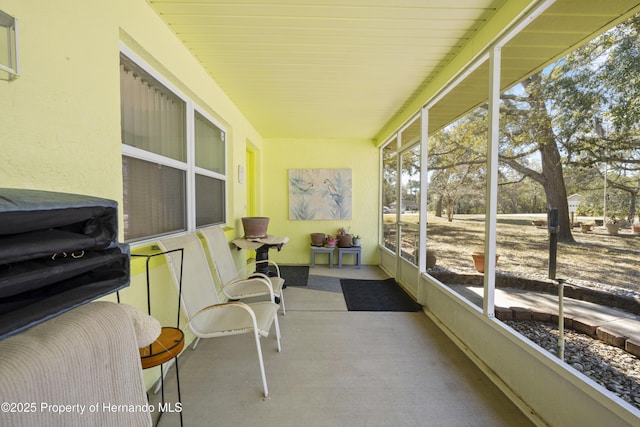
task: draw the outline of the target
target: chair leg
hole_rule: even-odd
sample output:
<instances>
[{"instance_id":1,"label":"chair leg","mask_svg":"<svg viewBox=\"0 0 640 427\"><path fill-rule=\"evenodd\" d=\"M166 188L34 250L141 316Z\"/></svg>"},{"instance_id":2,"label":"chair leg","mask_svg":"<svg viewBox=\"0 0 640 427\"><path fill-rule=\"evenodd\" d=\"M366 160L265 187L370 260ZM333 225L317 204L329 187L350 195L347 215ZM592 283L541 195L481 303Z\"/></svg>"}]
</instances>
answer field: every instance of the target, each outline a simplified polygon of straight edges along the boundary
<instances>
[{"instance_id":1,"label":"chair leg","mask_svg":"<svg viewBox=\"0 0 640 427\"><path fill-rule=\"evenodd\" d=\"M280 303L283 313L283 315L286 315L285 301L284 298L284 291L281 291L280 294L280 298L281 302Z\"/></svg>"},{"instance_id":2,"label":"chair leg","mask_svg":"<svg viewBox=\"0 0 640 427\"><path fill-rule=\"evenodd\" d=\"M274 323L276 332L277 344L278 352L281 352L281 336L280 331L278 318L276 313L276 315L274 318Z\"/></svg>"},{"instance_id":3,"label":"chair leg","mask_svg":"<svg viewBox=\"0 0 640 427\"><path fill-rule=\"evenodd\" d=\"M196 337L192 346L192 350L195 350L200 340L200 337Z\"/></svg>"},{"instance_id":4,"label":"chair leg","mask_svg":"<svg viewBox=\"0 0 640 427\"><path fill-rule=\"evenodd\" d=\"M256 347L258 355L261 372L262 379L264 392L264 397L267 398L268 396L268 389L265 370L260 341L260 336L258 331L254 328L254 338L256 343Z\"/></svg>"}]
</instances>

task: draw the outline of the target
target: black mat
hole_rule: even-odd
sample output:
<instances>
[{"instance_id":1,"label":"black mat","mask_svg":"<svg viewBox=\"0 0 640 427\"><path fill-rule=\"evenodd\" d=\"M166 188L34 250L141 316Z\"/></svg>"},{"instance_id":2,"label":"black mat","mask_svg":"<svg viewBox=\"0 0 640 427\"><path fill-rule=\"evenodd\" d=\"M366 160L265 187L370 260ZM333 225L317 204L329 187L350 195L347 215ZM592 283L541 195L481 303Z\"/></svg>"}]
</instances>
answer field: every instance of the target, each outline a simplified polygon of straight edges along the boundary
<instances>
[{"instance_id":1,"label":"black mat","mask_svg":"<svg viewBox=\"0 0 640 427\"><path fill-rule=\"evenodd\" d=\"M280 275L285 281L285 286L307 286L309 274L309 266L280 266L279 264Z\"/></svg>"},{"instance_id":2,"label":"black mat","mask_svg":"<svg viewBox=\"0 0 640 427\"><path fill-rule=\"evenodd\" d=\"M385 280L365 280L341 279L341 284L347 307L349 311L404 311L409 312L422 310L422 306L414 301L396 282L393 278Z\"/></svg>"}]
</instances>

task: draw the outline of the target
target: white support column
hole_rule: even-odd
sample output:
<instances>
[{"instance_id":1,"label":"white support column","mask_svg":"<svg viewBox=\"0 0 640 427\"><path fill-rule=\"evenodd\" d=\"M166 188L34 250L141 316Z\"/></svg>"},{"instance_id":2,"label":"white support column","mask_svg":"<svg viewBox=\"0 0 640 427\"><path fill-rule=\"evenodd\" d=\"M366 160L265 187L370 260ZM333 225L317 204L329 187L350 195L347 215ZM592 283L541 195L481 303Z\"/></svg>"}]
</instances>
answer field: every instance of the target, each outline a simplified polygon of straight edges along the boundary
<instances>
[{"instance_id":1,"label":"white support column","mask_svg":"<svg viewBox=\"0 0 640 427\"><path fill-rule=\"evenodd\" d=\"M484 249L485 255L483 313L489 317L495 317L495 277L496 255L497 210L498 175L499 131L500 74L501 49L495 46L490 52L488 115L487 177L486 198L485 237L485 245Z\"/></svg>"},{"instance_id":2,"label":"white support column","mask_svg":"<svg viewBox=\"0 0 640 427\"><path fill-rule=\"evenodd\" d=\"M396 187L396 206L395 210L396 224L395 247L396 247L395 265L395 277L400 277L401 273L402 243L401 239L402 229L402 215L401 217L402 187L401 179L402 171L401 151L402 143L402 131L398 131L396 139L396 160L397 158L396 173L397 178Z\"/></svg>"},{"instance_id":3,"label":"white support column","mask_svg":"<svg viewBox=\"0 0 640 427\"><path fill-rule=\"evenodd\" d=\"M426 271L426 255L427 247L426 243L427 237L427 188L428 184L427 167L428 153L427 149L428 141L428 108L422 108L421 117L421 144L420 167L420 200L419 213L420 217L419 226L419 273Z\"/></svg>"}]
</instances>

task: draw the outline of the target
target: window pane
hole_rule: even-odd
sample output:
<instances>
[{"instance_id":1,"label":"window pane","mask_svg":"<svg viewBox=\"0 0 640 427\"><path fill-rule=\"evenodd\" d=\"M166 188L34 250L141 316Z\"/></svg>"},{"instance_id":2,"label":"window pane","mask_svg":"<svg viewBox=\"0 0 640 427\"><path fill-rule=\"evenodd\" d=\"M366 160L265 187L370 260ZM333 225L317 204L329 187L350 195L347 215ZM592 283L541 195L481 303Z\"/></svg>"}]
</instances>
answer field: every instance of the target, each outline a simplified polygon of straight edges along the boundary
<instances>
[{"instance_id":1,"label":"window pane","mask_svg":"<svg viewBox=\"0 0 640 427\"><path fill-rule=\"evenodd\" d=\"M126 57L121 55L120 73L121 77L121 115L122 143L131 146L181 161L186 161L186 103Z\"/></svg>"},{"instance_id":2,"label":"window pane","mask_svg":"<svg viewBox=\"0 0 640 427\"><path fill-rule=\"evenodd\" d=\"M185 171L141 160L123 156L124 207L124 234L127 241L179 231L186 230L187 226L185 209L186 203Z\"/></svg>"},{"instance_id":3,"label":"window pane","mask_svg":"<svg viewBox=\"0 0 640 427\"><path fill-rule=\"evenodd\" d=\"M225 135L223 131L197 112L195 112L195 160L196 166L221 174L225 174Z\"/></svg>"},{"instance_id":4,"label":"window pane","mask_svg":"<svg viewBox=\"0 0 640 427\"><path fill-rule=\"evenodd\" d=\"M401 256L408 261L417 265L417 250L419 247L419 222L420 218L419 214L420 192L420 145L415 145L414 147L406 151L401 154L401 198L400 209L401 225L400 230Z\"/></svg>"},{"instance_id":5,"label":"window pane","mask_svg":"<svg viewBox=\"0 0 640 427\"><path fill-rule=\"evenodd\" d=\"M382 151L383 159L382 205L383 219L383 232L384 246L395 253L397 246L397 227L398 229L396 208L397 200L397 179L398 169L397 139L393 139Z\"/></svg>"},{"instance_id":6,"label":"window pane","mask_svg":"<svg viewBox=\"0 0 640 427\"><path fill-rule=\"evenodd\" d=\"M196 174L195 178L196 202L196 226L201 226L224 223L225 221L225 211L224 207L225 195L225 182L221 180Z\"/></svg>"}]
</instances>

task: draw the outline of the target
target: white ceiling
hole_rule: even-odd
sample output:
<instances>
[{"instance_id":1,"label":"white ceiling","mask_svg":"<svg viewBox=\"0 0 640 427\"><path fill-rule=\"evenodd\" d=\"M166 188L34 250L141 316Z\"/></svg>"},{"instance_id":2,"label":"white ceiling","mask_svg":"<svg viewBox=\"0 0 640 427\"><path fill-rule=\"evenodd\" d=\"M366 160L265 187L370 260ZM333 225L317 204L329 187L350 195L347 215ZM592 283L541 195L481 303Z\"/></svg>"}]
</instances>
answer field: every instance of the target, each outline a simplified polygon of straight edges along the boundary
<instances>
[{"instance_id":1,"label":"white ceiling","mask_svg":"<svg viewBox=\"0 0 640 427\"><path fill-rule=\"evenodd\" d=\"M386 123L394 116L430 81L437 75L507 0L280 0L276 2L265 0L148 0L152 6L265 138L375 138ZM516 81L567 49L607 27L639 4L635 0L559 0L547 12L503 50L503 69L511 69L502 82ZM486 96L486 80L479 79L476 91L460 91L440 120L449 120Z\"/></svg>"}]
</instances>

